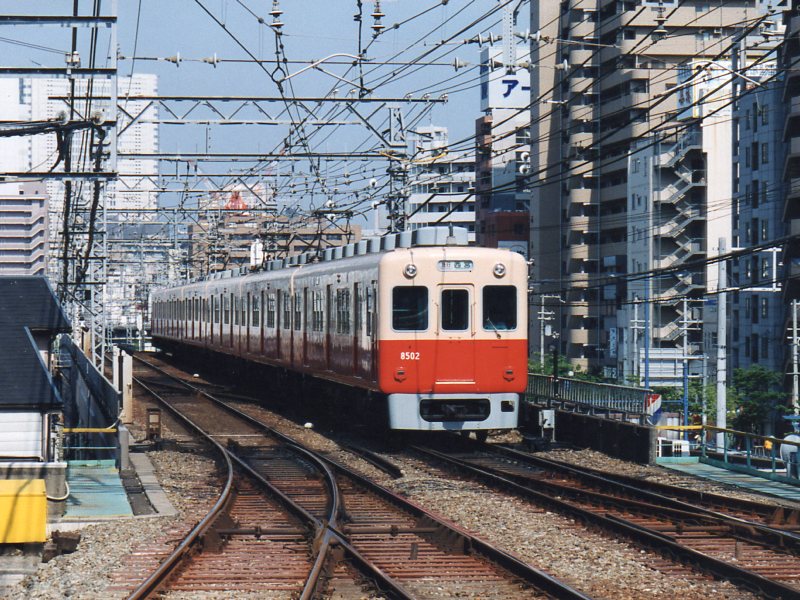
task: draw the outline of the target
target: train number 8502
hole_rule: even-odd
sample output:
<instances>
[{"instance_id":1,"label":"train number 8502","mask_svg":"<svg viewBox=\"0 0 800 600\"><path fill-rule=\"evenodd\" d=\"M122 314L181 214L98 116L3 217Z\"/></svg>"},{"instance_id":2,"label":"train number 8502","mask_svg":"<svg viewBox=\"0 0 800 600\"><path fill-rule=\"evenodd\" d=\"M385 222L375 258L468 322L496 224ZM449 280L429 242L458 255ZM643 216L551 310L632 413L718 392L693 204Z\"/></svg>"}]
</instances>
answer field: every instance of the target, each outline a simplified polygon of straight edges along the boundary
<instances>
[{"instance_id":1,"label":"train number 8502","mask_svg":"<svg viewBox=\"0 0 800 600\"><path fill-rule=\"evenodd\" d=\"M401 352L400 355L400 359L403 360L419 360L420 358L420 353L418 352Z\"/></svg>"}]
</instances>

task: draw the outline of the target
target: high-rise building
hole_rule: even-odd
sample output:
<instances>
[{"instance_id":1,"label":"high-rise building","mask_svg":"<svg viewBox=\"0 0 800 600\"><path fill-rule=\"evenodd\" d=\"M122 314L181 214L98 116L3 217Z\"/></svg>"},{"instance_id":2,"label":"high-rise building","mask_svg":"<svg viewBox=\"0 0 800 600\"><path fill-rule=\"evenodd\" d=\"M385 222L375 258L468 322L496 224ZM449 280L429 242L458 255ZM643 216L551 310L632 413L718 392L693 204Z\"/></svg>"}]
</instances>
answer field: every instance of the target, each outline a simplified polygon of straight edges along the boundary
<instances>
[{"instance_id":1,"label":"high-rise building","mask_svg":"<svg viewBox=\"0 0 800 600\"><path fill-rule=\"evenodd\" d=\"M532 161L531 256L535 261L532 280L537 293L561 295L563 303L553 303L562 350L572 362L612 377L639 373L640 359L619 354L643 342L641 327L651 327L647 349L664 349L662 367L671 361L678 372L683 371L683 324L698 320L690 299L716 289L716 274L711 268L694 272L675 270L668 277L639 279L653 284L648 291L626 282L634 269L646 272L695 256L714 257L722 237L730 248L733 144L731 119L691 113L702 80L710 78L717 92L737 77L731 72L732 53L745 28L764 16L764 3L746 0L714 4L698 1L643 3L633 1L573 0L559 3L531 3L531 29L540 31L532 45L531 116ZM715 334L711 311L705 311L702 336L711 344Z\"/></svg>"},{"instance_id":2,"label":"high-rise building","mask_svg":"<svg viewBox=\"0 0 800 600\"><path fill-rule=\"evenodd\" d=\"M733 196L732 215L733 223L732 248L744 250L786 236L786 227L783 221L784 186L783 182L784 154L783 79L774 61L746 73L750 80L743 85L743 93L734 114L738 143L734 158L738 187ZM729 342L730 368L746 368L756 363L772 370L782 370L786 345L784 304L782 276L783 249L776 245L731 261L730 286L741 291L731 293Z\"/></svg>"},{"instance_id":3,"label":"high-rise building","mask_svg":"<svg viewBox=\"0 0 800 600\"><path fill-rule=\"evenodd\" d=\"M131 77L119 77L117 85L118 103L128 115L136 117L136 121L118 135L117 150L121 155L117 162L117 171L125 175L120 181L110 183L107 192L106 209L154 209L157 205L156 181L148 177L158 172L157 160L149 158L125 158L124 153L156 153L159 147L158 124L154 122L158 115L157 105L145 100L127 100L126 96L158 95L158 77L152 74L136 74ZM66 79L35 78L19 80L22 91L22 104L28 108L30 120L50 120L62 117L76 119L69 108L70 81ZM118 109L111 106L111 80L105 79L86 80L78 78L75 82L75 96L78 100L76 108L87 118L113 119ZM30 139L29 169L45 170L63 159L58 148L58 141L56 135L39 135ZM71 147L73 170L93 171L93 145L98 141L81 132L73 136ZM63 207L64 186L61 181L49 180L47 184L53 212L60 213ZM53 223L57 223L60 216L56 214ZM123 125L129 122L123 119Z\"/></svg>"},{"instance_id":4,"label":"high-rise building","mask_svg":"<svg viewBox=\"0 0 800 600\"><path fill-rule=\"evenodd\" d=\"M408 221L409 229L414 230L424 227L450 224L468 229L470 242L475 242L475 162L472 150L453 153L449 149L447 128L434 126L417 127L408 153L413 157L409 183L411 192L408 201Z\"/></svg>"},{"instance_id":5,"label":"high-rise building","mask_svg":"<svg viewBox=\"0 0 800 600\"><path fill-rule=\"evenodd\" d=\"M529 206L530 194L526 179L530 170L530 122L529 103L530 71L526 68L518 68L510 73L500 60L502 50L490 47L482 49L480 79L482 117L476 120L475 188L476 198L476 242L478 246L510 248L527 256L527 242L529 235ZM528 53L527 48L516 51L520 62L527 63Z\"/></svg>"},{"instance_id":6,"label":"high-rise building","mask_svg":"<svg viewBox=\"0 0 800 600\"><path fill-rule=\"evenodd\" d=\"M48 198L42 182L31 183L0 184L0 276L46 275L48 256Z\"/></svg>"}]
</instances>

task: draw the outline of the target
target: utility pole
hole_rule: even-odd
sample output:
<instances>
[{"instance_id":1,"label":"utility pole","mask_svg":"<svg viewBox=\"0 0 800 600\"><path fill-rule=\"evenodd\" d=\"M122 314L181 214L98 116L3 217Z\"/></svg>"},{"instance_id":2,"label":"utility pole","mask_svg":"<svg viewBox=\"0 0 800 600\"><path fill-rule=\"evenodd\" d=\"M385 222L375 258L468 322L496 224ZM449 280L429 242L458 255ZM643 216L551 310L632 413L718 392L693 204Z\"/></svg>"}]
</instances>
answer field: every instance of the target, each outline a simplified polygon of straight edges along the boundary
<instances>
[{"instance_id":1,"label":"utility pole","mask_svg":"<svg viewBox=\"0 0 800 600\"><path fill-rule=\"evenodd\" d=\"M689 378L688 355L688 299L683 297L683 317L682 321L683 329L683 354L682 358L683 366L683 425L688 426L689 424L688 398L689 392ZM689 438L688 430L685 430L684 435L685 439Z\"/></svg>"},{"instance_id":2,"label":"utility pole","mask_svg":"<svg viewBox=\"0 0 800 600\"><path fill-rule=\"evenodd\" d=\"M545 299L556 299L561 301L560 295L554 295L542 294L540 299L541 305L539 312L540 334L540 367L544 373L545 357L545 321L549 321L553 319L554 315L554 311L545 311Z\"/></svg>"},{"instance_id":3,"label":"utility pole","mask_svg":"<svg viewBox=\"0 0 800 600\"><path fill-rule=\"evenodd\" d=\"M800 414L800 388L798 378L798 326L797 321L798 299L792 300L792 327L791 346L792 368L792 396L791 398L794 415Z\"/></svg>"},{"instance_id":4,"label":"utility pole","mask_svg":"<svg viewBox=\"0 0 800 600\"><path fill-rule=\"evenodd\" d=\"M717 403L717 415L716 426L720 428L726 428L726 389L727 367L726 326L726 292L724 291L727 286L727 267L725 259L719 259L718 264L718 280L717 289L718 293L717 314L717 368L716 381ZM716 442L717 449L725 448L725 432L718 432ZM726 243L724 238L719 238L718 257L726 253Z\"/></svg>"}]
</instances>

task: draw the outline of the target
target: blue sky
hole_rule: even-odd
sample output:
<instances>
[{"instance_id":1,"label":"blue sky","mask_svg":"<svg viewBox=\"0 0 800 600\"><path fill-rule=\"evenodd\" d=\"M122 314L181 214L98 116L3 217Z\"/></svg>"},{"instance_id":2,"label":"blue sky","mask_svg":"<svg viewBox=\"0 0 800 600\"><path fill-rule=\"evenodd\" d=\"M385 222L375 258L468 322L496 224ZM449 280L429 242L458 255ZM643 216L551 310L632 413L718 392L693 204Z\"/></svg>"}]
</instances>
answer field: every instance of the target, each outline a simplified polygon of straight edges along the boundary
<instances>
[{"instance_id":1,"label":"blue sky","mask_svg":"<svg viewBox=\"0 0 800 600\"><path fill-rule=\"evenodd\" d=\"M260 23L247 9L272 22L270 0L142 0L138 31L135 35L139 0L119 0L118 50L123 57L132 57L136 39L136 55L142 57L133 64L128 58L119 62L119 73L126 76L132 70L158 74L160 94L260 95L271 96L278 94L277 86L263 70L253 63L223 63L216 66L191 61L215 56L221 59L248 59L247 53L200 7L205 6L256 58L275 58L275 37L270 28ZM444 6L440 0L413 1L385 0L381 3L386 30L369 48L367 56L377 61L391 59L406 61L432 51L423 61L445 63L404 70L401 66L365 66L366 88L376 86L375 97L449 93L449 103L435 107L421 123L448 126L452 141L472 135L479 108L476 68L457 71L449 64L455 59L474 65L478 62L479 46L450 44L436 48L436 43L452 36L455 43L483 32L501 33L500 10L486 16L500 4L495 0L450 0ZM312 60L336 53L357 54L356 0L281 0L285 55L289 60ZM208 136L213 151L271 152L287 134L286 126L213 127L161 126L162 150L188 152L202 149ZM28 66L64 66L62 53L70 47L71 29L7 26L0 28L0 47L5 65ZM306 129L312 146L319 151L337 152L375 145L375 138L362 126L347 126L316 132ZM353 86L311 69L291 78L292 88L286 87L286 94L320 96L337 87L343 97ZM26 13L71 14L72 0L24 3ZM363 1L363 44L371 42L374 2ZM97 43L101 67L112 43L106 31L102 31ZM327 64L323 68L351 81L356 72L343 65ZM89 58L88 29L79 30L79 46L84 63ZM3 14L20 14L20 2L0 0ZM184 59L178 67L162 60L145 60L179 55ZM361 166L330 165L331 173L365 168ZM528 5L522 7L518 30L526 29ZM2 39L46 46L50 52L9 42ZM81 14L87 14L93 3L81 0ZM293 74L305 66L301 64L289 64L286 69ZM385 163L371 166L379 176L385 169ZM104 12L110 10L110 0L102 1ZM395 68L402 71L393 77Z\"/></svg>"}]
</instances>

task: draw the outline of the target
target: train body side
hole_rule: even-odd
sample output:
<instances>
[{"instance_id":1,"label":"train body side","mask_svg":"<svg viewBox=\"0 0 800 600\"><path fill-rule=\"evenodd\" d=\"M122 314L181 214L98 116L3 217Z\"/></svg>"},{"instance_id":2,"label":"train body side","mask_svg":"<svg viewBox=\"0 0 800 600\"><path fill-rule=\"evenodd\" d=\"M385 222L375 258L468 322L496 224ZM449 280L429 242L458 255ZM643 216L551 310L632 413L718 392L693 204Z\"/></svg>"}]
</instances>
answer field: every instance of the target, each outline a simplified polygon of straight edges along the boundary
<instances>
[{"instance_id":1,"label":"train body side","mask_svg":"<svg viewBox=\"0 0 800 600\"><path fill-rule=\"evenodd\" d=\"M521 257L508 251L477 248L436 246L398 250L233 277L216 278L153 292L152 331L157 345L194 347L290 370L376 393L388 402L389 426L396 429L501 429L516 427L519 395L527 384L527 266ZM425 328L412 322L407 298L424 293L425 301L413 305L426 314ZM498 263L504 267L502 276L493 271ZM413 265L414 277L407 276L407 265ZM441 309L449 308L445 319Z\"/></svg>"}]
</instances>

